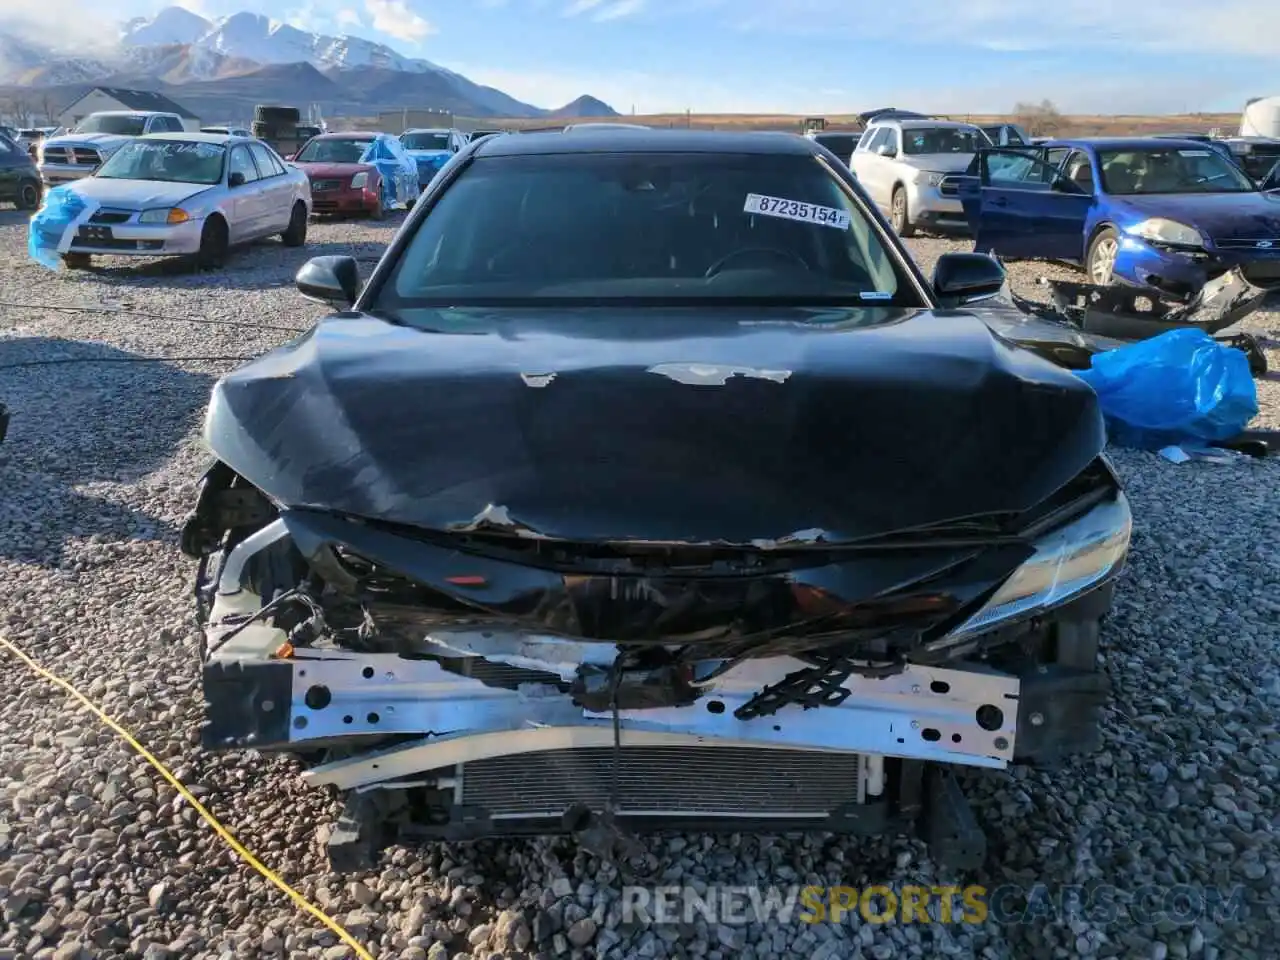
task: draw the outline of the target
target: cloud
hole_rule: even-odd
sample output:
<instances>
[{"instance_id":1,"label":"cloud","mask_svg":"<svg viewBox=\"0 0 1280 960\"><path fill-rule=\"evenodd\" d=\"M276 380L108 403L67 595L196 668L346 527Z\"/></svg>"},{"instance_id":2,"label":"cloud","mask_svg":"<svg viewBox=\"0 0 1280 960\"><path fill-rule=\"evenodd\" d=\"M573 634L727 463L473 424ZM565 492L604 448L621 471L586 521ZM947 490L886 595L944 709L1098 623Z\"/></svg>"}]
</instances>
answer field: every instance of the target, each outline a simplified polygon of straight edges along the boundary
<instances>
[{"instance_id":1,"label":"cloud","mask_svg":"<svg viewBox=\"0 0 1280 960\"><path fill-rule=\"evenodd\" d=\"M628 17L644 8L645 0L618 0L618 2L600 9L593 18L596 22L604 22Z\"/></svg>"},{"instance_id":2,"label":"cloud","mask_svg":"<svg viewBox=\"0 0 1280 960\"><path fill-rule=\"evenodd\" d=\"M564 17L574 17L601 6L604 0L573 0L565 9L563 13Z\"/></svg>"},{"instance_id":3,"label":"cloud","mask_svg":"<svg viewBox=\"0 0 1280 960\"><path fill-rule=\"evenodd\" d=\"M364 7L371 20L371 25L374 30L411 44L416 44L437 31L430 23L410 10L404 0L364 0Z\"/></svg>"},{"instance_id":4,"label":"cloud","mask_svg":"<svg viewBox=\"0 0 1280 960\"><path fill-rule=\"evenodd\" d=\"M90 55L113 50L120 27L113 15L101 14L80 0L42 0L36 3L29 0L0 0L0 32L39 47L73 51Z\"/></svg>"},{"instance_id":5,"label":"cloud","mask_svg":"<svg viewBox=\"0 0 1280 960\"><path fill-rule=\"evenodd\" d=\"M871 3L848 0L740 0L732 5L710 2L726 10L734 25L743 30L883 40L911 45L933 44L995 50L1100 50L1265 56L1273 57L1280 49L1280 5L1273 0L1218 0L1210 6L1199 0L1163 0L1149 11L1115 4L1115 0L1074 0L1070 3L1046 4L1039 0L967 0L963 3L943 5L934 0L895 0L891 16L877 16Z\"/></svg>"},{"instance_id":6,"label":"cloud","mask_svg":"<svg viewBox=\"0 0 1280 960\"><path fill-rule=\"evenodd\" d=\"M334 20L341 27L358 27L363 25L362 17L359 12L351 8L342 8L336 14Z\"/></svg>"}]
</instances>

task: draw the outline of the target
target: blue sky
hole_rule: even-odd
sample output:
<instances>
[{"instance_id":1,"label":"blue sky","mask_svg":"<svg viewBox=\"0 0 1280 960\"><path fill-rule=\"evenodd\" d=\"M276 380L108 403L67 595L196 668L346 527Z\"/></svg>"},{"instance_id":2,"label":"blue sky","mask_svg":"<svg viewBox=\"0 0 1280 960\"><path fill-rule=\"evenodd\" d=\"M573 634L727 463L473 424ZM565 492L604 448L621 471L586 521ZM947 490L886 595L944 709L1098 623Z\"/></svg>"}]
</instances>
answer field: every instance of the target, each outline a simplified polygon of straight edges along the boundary
<instances>
[{"instance_id":1,"label":"blue sky","mask_svg":"<svg viewBox=\"0 0 1280 960\"><path fill-rule=\"evenodd\" d=\"M207 17L248 9L324 33L349 33L383 42L408 55L423 57L540 106L555 106L587 92L623 111L656 111L838 113L888 105L949 112L1008 112L1018 100L1052 99L1062 111L1121 113L1238 110L1246 98L1280 93L1280 0L1150 0L1145 4L1124 4L1117 0L656 0L288 0L272 5L259 0L180 0ZM165 5L164 0L124 0L110 8L115 17L151 13Z\"/></svg>"}]
</instances>

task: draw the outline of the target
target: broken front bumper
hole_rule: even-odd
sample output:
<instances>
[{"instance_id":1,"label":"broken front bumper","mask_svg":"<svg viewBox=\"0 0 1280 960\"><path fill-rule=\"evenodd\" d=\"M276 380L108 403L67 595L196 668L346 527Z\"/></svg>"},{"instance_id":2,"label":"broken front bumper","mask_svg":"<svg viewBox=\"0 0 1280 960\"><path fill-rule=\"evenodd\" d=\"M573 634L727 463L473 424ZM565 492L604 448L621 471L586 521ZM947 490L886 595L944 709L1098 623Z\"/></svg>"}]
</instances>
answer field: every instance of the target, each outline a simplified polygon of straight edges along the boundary
<instances>
[{"instance_id":1,"label":"broken front bumper","mask_svg":"<svg viewBox=\"0 0 1280 960\"><path fill-rule=\"evenodd\" d=\"M293 658L253 661L214 658L204 669L209 721L203 735L208 749L279 748L302 750L349 738L420 737L391 748L320 766L303 775L313 783L355 788L487 759L556 750L614 746L613 715L583 710L554 683L555 675L508 690L448 671L437 662L385 654L365 655L298 651ZM899 757L1001 769L1013 759L1018 717L1019 679L995 672L910 666L898 675L880 679L852 678L844 684L852 693L841 705L807 710L792 704L767 717L739 721L733 712L761 689L806 665L789 657L746 662L718 678L704 696L690 706L619 711L619 740L623 747L693 746L824 751Z\"/></svg>"}]
</instances>

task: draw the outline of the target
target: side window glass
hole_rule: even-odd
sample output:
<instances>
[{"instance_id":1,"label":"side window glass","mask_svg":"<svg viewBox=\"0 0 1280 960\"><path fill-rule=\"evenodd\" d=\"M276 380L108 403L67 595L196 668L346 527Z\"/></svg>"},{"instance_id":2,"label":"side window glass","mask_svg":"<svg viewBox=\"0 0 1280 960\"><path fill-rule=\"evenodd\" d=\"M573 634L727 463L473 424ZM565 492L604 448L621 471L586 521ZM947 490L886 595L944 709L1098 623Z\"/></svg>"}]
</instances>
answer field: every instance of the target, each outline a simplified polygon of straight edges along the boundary
<instances>
[{"instance_id":1,"label":"side window glass","mask_svg":"<svg viewBox=\"0 0 1280 960\"><path fill-rule=\"evenodd\" d=\"M282 174L284 170L271 155L269 150L263 145L259 143L251 143L248 148L251 152L264 179Z\"/></svg>"},{"instance_id":2,"label":"side window glass","mask_svg":"<svg viewBox=\"0 0 1280 960\"><path fill-rule=\"evenodd\" d=\"M890 132L889 128L883 127L876 129L868 145L867 149L873 152L889 142L889 136Z\"/></svg>"},{"instance_id":3,"label":"side window glass","mask_svg":"<svg viewBox=\"0 0 1280 960\"><path fill-rule=\"evenodd\" d=\"M984 155L985 171L985 182L992 186L1010 188L1029 183L1052 183L1057 168L1023 152L992 150Z\"/></svg>"},{"instance_id":4,"label":"side window glass","mask_svg":"<svg viewBox=\"0 0 1280 960\"><path fill-rule=\"evenodd\" d=\"M242 174L246 183L250 183L259 180L259 174L247 147L239 146L232 150L229 162L229 174L238 173Z\"/></svg>"},{"instance_id":5,"label":"side window glass","mask_svg":"<svg viewBox=\"0 0 1280 960\"><path fill-rule=\"evenodd\" d=\"M1095 191L1095 186L1092 165L1088 156L1080 151L1073 151L1067 159L1064 174L1070 180L1084 193L1092 195Z\"/></svg>"},{"instance_id":6,"label":"side window glass","mask_svg":"<svg viewBox=\"0 0 1280 960\"><path fill-rule=\"evenodd\" d=\"M6 155L18 152L16 145L6 136L0 133L0 155Z\"/></svg>"},{"instance_id":7,"label":"side window glass","mask_svg":"<svg viewBox=\"0 0 1280 960\"><path fill-rule=\"evenodd\" d=\"M1046 150L1046 159L1049 165L1057 169L1061 169L1066 158L1070 152L1069 148L1061 147L1057 147Z\"/></svg>"}]
</instances>

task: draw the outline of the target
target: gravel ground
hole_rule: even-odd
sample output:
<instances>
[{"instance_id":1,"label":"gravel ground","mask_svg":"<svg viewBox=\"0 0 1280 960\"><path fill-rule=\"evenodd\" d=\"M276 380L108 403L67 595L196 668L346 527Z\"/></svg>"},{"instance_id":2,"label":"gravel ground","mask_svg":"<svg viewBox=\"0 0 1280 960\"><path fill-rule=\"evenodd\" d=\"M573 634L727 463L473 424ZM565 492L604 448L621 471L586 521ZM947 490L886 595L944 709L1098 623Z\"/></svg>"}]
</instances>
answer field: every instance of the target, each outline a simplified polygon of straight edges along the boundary
<instances>
[{"instance_id":1,"label":"gravel ground","mask_svg":"<svg viewBox=\"0 0 1280 960\"><path fill-rule=\"evenodd\" d=\"M1147 453L1117 452L1137 517L1133 555L1104 634L1106 667L1117 689L1104 751L1059 773L982 774L970 777L975 809L993 841L989 864L971 877L943 877L914 840L679 836L656 843L667 883L711 884L1042 883L1056 896L1068 885L1112 887L1121 905L1151 884L1240 887L1247 909L1228 917L1080 914L962 925L784 923L625 928L617 923L619 882L614 872L563 840L389 851L379 870L360 876L328 876L314 827L337 813L332 797L301 787L287 758L205 755L197 749L200 706L190 592L192 565L179 555L175 536L204 460L196 429L211 381L233 363L68 364L0 371L0 394L15 416L0 464L0 628L39 660L72 681L140 736L254 852L386 957L439 959L506 956L873 957L907 956L1213 958L1273 956L1280 922L1277 780L1280 763L1280 560L1276 462L1170 465ZM347 956L345 947L234 857L159 777L61 692L7 663L0 678L0 958ZM307 254L351 251L374 258L396 224L317 224L306 252L267 244L237 256L226 272L202 276L108 261L93 275L53 275L27 261L23 220L6 211L0 222L0 364L73 356L245 356L268 349L287 333L229 325L250 320L300 328L323 312L294 294L290 278ZM93 304L224 322L207 326L137 315L49 312L48 304ZM1261 424L1280 426L1280 382L1261 383ZM965 243L923 238L911 242L922 263ZM1062 268L1018 263L1012 279L1026 293L1036 276ZM1280 330L1280 315L1269 311L1251 322L1260 331Z\"/></svg>"}]
</instances>

